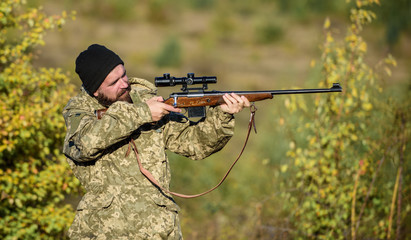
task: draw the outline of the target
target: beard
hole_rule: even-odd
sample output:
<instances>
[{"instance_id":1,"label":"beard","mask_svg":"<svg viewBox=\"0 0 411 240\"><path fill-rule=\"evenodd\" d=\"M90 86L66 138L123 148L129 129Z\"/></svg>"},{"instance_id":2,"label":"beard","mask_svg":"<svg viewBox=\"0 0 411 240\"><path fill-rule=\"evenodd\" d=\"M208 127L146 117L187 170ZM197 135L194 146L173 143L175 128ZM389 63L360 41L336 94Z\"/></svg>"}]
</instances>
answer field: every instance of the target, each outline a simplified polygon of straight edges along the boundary
<instances>
[{"instance_id":1,"label":"beard","mask_svg":"<svg viewBox=\"0 0 411 240\"><path fill-rule=\"evenodd\" d=\"M127 88L118 93L117 97L114 99L107 97L103 92L99 92L97 97L96 98L101 105L108 107L115 102L120 101L124 101L130 103L132 103L132 100L130 94L129 94L131 90L131 86L128 86Z\"/></svg>"}]
</instances>

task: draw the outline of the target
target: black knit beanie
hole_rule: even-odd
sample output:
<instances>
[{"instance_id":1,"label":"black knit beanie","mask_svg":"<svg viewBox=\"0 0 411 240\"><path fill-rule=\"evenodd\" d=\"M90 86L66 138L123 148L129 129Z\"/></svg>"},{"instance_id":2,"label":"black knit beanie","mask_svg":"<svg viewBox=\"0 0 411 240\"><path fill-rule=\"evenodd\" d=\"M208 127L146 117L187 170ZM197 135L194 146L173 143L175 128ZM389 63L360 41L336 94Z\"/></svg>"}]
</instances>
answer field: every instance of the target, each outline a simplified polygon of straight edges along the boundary
<instances>
[{"instance_id":1,"label":"black knit beanie","mask_svg":"<svg viewBox=\"0 0 411 240\"><path fill-rule=\"evenodd\" d=\"M120 57L112 51L101 45L93 44L88 47L88 49L80 53L76 60L76 66L75 70L78 75L82 81L84 87L89 94L93 97L93 94L99 87L105 79L108 74L119 64L124 64Z\"/></svg>"}]
</instances>

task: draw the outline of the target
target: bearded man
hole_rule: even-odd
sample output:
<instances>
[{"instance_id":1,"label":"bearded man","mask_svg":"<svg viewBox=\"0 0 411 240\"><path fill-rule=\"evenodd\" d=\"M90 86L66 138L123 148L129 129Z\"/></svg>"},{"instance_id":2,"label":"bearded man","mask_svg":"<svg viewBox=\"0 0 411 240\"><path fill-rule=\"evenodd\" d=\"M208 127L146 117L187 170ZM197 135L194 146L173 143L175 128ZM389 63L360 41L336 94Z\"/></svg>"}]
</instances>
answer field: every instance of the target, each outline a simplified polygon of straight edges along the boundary
<instances>
[{"instance_id":1,"label":"bearded man","mask_svg":"<svg viewBox=\"0 0 411 240\"><path fill-rule=\"evenodd\" d=\"M140 171L136 157L130 153L130 149L136 147L143 166L150 172L163 188L168 190L171 178L169 162L165 151L168 150L195 160L202 159L222 149L234 133L234 114L251 105L247 99L231 93L224 96L225 103L215 107L210 107L205 118L195 123L190 121L181 114L181 109L165 104L163 98L156 95L156 88L151 82L138 78L128 78L123 60L115 53L102 45L92 44L76 58L76 72L83 83L81 92L70 100L64 109L63 114L67 129L63 151L72 170L81 183L86 192L76 209L76 216L69 230L69 238L74 239L183 239L178 216L179 208L171 196L148 180ZM101 109L106 109L105 113L100 119L94 114ZM135 144L131 145L132 140Z\"/></svg>"}]
</instances>

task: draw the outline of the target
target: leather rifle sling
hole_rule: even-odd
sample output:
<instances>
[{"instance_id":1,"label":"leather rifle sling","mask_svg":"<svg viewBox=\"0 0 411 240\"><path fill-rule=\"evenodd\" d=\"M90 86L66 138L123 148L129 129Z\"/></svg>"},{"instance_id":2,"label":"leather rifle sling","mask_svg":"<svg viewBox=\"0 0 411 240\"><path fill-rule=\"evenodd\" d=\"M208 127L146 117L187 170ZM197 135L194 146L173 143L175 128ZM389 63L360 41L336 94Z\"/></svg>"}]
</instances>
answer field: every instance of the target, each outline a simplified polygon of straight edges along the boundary
<instances>
[{"instance_id":1,"label":"leather rifle sling","mask_svg":"<svg viewBox=\"0 0 411 240\"><path fill-rule=\"evenodd\" d=\"M211 192L218 188L225 180L228 176L231 171L242 155L248 142L252 127L256 133L255 118L255 113L257 109L253 103L250 107L250 118L247 132L245 140L242 148L239 154L235 160L231 165L223 177L217 185L210 189L204 192L197 194L189 195L173 192L168 190L161 186L151 173L146 169L142 165L138 152L137 147L133 139L130 140L129 146L126 155L127 157L129 154L132 147L134 152L137 159L140 171L151 183L163 191L169 194L179 197L188 199L190 198L194 198L202 196ZM96 116L100 119L104 115L105 109L103 110L96 110Z\"/></svg>"}]
</instances>

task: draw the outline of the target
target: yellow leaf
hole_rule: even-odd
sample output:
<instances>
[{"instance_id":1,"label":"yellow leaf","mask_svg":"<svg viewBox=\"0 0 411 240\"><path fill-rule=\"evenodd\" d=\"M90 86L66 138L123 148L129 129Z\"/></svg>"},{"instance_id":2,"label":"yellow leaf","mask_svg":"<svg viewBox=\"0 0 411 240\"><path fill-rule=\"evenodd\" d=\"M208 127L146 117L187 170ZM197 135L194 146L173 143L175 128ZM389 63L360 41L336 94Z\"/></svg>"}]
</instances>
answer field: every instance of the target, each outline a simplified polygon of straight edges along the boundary
<instances>
[{"instance_id":1,"label":"yellow leaf","mask_svg":"<svg viewBox=\"0 0 411 240\"><path fill-rule=\"evenodd\" d=\"M15 202L16 206L20 208L24 207L23 206L21 199L17 198L16 197Z\"/></svg>"},{"instance_id":2,"label":"yellow leaf","mask_svg":"<svg viewBox=\"0 0 411 240\"><path fill-rule=\"evenodd\" d=\"M312 137L309 142L310 145L312 145L316 142L316 138L314 137Z\"/></svg>"},{"instance_id":3,"label":"yellow leaf","mask_svg":"<svg viewBox=\"0 0 411 240\"><path fill-rule=\"evenodd\" d=\"M346 102L346 106L348 107L352 105L353 103L353 99L351 98L347 98Z\"/></svg>"},{"instance_id":4,"label":"yellow leaf","mask_svg":"<svg viewBox=\"0 0 411 240\"><path fill-rule=\"evenodd\" d=\"M328 29L330 26L330 19L327 17L324 23L323 27L324 29Z\"/></svg>"},{"instance_id":5,"label":"yellow leaf","mask_svg":"<svg viewBox=\"0 0 411 240\"><path fill-rule=\"evenodd\" d=\"M330 36L332 35L328 33L326 39L327 42L333 42L334 40L332 36Z\"/></svg>"},{"instance_id":6,"label":"yellow leaf","mask_svg":"<svg viewBox=\"0 0 411 240\"><path fill-rule=\"evenodd\" d=\"M384 67L384 69L388 76L391 76L392 74L391 69L387 67Z\"/></svg>"},{"instance_id":7,"label":"yellow leaf","mask_svg":"<svg viewBox=\"0 0 411 240\"><path fill-rule=\"evenodd\" d=\"M357 97L358 95L358 93L356 88L354 88L353 87L352 92L353 97Z\"/></svg>"},{"instance_id":8,"label":"yellow leaf","mask_svg":"<svg viewBox=\"0 0 411 240\"><path fill-rule=\"evenodd\" d=\"M364 103L362 106L363 109L367 111L371 110L373 106L372 105L371 103Z\"/></svg>"},{"instance_id":9,"label":"yellow leaf","mask_svg":"<svg viewBox=\"0 0 411 240\"><path fill-rule=\"evenodd\" d=\"M359 50L363 52L366 52L367 50L367 44L364 42L362 42L359 47Z\"/></svg>"},{"instance_id":10,"label":"yellow leaf","mask_svg":"<svg viewBox=\"0 0 411 240\"><path fill-rule=\"evenodd\" d=\"M289 166L285 164L281 166L281 172L283 172L283 173L287 171L288 167Z\"/></svg>"},{"instance_id":11,"label":"yellow leaf","mask_svg":"<svg viewBox=\"0 0 411 240\"><path fill-rule=\"evenodd\" d=\"M316 63L316 62L313 58L310 63L310 67L313 68L315 67Z\"/></svg>"}]
</instances>

